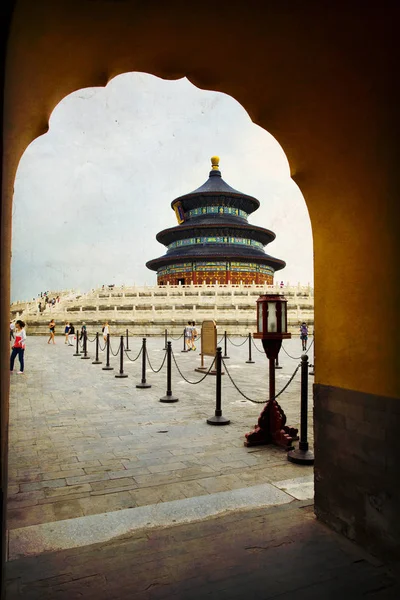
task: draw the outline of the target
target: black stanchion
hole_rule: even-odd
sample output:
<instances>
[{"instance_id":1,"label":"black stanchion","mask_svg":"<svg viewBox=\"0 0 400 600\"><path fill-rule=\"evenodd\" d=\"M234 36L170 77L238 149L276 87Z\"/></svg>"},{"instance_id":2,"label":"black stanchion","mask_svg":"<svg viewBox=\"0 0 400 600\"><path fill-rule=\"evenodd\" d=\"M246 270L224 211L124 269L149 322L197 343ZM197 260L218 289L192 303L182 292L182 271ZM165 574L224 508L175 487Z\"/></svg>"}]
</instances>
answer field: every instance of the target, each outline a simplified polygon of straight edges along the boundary
<instances>
[{"instance_id":1,"label":"black stanchion","mask_svg":"<svg viewBox=\"0 0 400 600\"><path fill-rule=\"evenodd\" d=\"M81 354L79 350L79 336L77 331L76 333L76 350L73 356L80 356Z\"/></svg>"},{"instance_id":2,"label":"black stanchion","mask_svg":"<svg viewBox=\"0 0 400 600\"><path fill-rule=\"evenodd\" d=\"M128 329L126 329L126 344L125 351L130 352L129 343L129 336Z\"/></svg>"},{"instance_id":3,"label":"black stanchion","mask_svg":"<svg viewBox=\"0 0 400 600\"><path fill-rule=\"evenodd\" d=\"M308 407L308 356L304 354L301 358L301 404L300 427L300 437L298 449L292 450L288 452L288 460L294 463L308 465L314 465L314 454L309 449L307 433Z\"/></svg>"},{"instance_id":4,"label":"black stanchion","mask_svg":"<svg viewBox=\"0 0 400 600\"><path fill-rule=\"evenodd\" d=\"M168 347L168 333L167 329L165 329L164 340L164 351L167 351Z\"/></svg>"},{"instance_id":5,"label":"black stanchion","mask_svg":"<svg viewBox=\"0 0 400 600\"><path fill-rule=\"evenodd\" d=\"M315 374L314 370L315 368L315 345L314 348L314 364L310 365L310 367L312 367L312 370L308 372L310 376L314 376ZM315 344L315 330L314 332L314 346Z\"/></svg>"},{"instance_id":6,"label":"black stanchion","mask_svg":"<svg viewBox=\"0 0 400 600\"><path fill-rule=\"evenodd\" d=\"M114 368L110 366L110 334L107 334L106 349L106 366L101 369L103 370L114 370Z\"/></svg>"},{"instance_id":7,"label":"black stanchion","mask_svg":"<svg viewBox=\"0 0 400 600\"><path fill-rule=\"evenodd\" d=\"M150 384L146 383L146 359L147 355L146 344L146 338L143 338L142 347L142 376L141 383L136 385L136 388L146 389L147 388L151 388Z\"/></svg>"},{"instance_id":8,"label":"black stanchion","mask_svg":"<svg viewBox=\"0 0 400 600\"><path fill-rule=\"evenodd\" d=\"M275 362L275 369L282 369L282 366L279 365L279 362L278 357L277 355Z\"/></svg>"},{"instance_id":9,"label":"black stanchion","mask_svg":"<svg viewBox=\"0 0 400 600\"><path fill-rule=\"evenodd\" d=\"M252 341L251 333L249 332L248 336L249 348L249 354L248 359L246 362L246 363L251 364L255 362L255 361L252 360L252 355L251 351Z\"/></svg>"},{"instance_id":10,"label":"black stanchion","mask_svg":"<svg viewBox=\"0 0 400 600\"><path fill-rule=\"evenodd\" d=\"M224 354L223 358L225 359L229 359L230 358L227 354L227 333L225 330L224 335Z\"/></svg>"},{"instance_id":11,"label":"black stanchion","mask_svg":"<svg viewBox=\"0 0 400 600\"><path fill-rule=\"evenodd\" d=\"M171 376L172 360L171 361L172 351L171 343L169 340L167 343L167 388L166 395L160 398L160 402L169 403L177 402L178 398L172 394L172 380Z\"/></svg>"},{"instance_id":12,"label":"black stanchion","mask_svg":"<svg viewBox=\"0 0 400 600\"><path fill-rule=\"evenodd\" d=\"M184 328L183 333L183 350L182 348L181 352L186 352L188 351L186 347L186 338L185 334L186 332L186 328Z\"/></svg>"},{"instance_id":13,"label":"black stanchion","mask_svg":"<svg viewBox=\"0 0 400 600\"><path fill-rule=\"evenodd\" d=\"M119 373L114 376L117 378L126 378L129 376L128 375L124 373L123 367L123 363L124 343L124 336L120 335L120 368Z\"/></svg>"},{"instance_id":14,"label":"black stanchion","mask_svg":"<svg viewBox=\"0 0 400 600\"><path fill-rule=\"evenodd\" d=\"M99 334L97 331L96 336L96 349L95 360L91 362L93 363L91 364L102 364L102 361L99 360Z\"/></svg>"},{"instance_id":15,"label":"black stanchion","mask_svg":"<svg viewBox=\"0 0 400 600\"><path fill-rule=\"evenodd\" d=\"M226 425L230 423L230 420L222 416L221 399L221 392L222 358L222 349L218 346L215 359L216 373L216 404L215 415L207 420L207 423L211 425Z\"/></svg>"},{"instance_id":16,"label":"black stanchion","mask_svg":"<svg viewBox=\"0 0 400 600\"><path fill-rule=\"evenodd\" d=\"M87 353L87 333L85 329L84 333L83 342L83 356L81 356L81 359L90 359L90 357Z\"/></svg>"}]
</instances>

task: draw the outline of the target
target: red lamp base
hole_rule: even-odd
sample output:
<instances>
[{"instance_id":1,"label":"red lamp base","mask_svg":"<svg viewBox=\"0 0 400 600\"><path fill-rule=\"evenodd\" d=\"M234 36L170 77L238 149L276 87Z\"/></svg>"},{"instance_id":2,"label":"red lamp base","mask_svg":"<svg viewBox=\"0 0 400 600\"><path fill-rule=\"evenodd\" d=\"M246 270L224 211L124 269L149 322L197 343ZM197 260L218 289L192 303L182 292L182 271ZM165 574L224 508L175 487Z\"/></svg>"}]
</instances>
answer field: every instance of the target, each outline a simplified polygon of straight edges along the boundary
<instances>
[{"instance_id":1,"label":"red lamp base","mask_svg":"<svg viewBox=\"0 0 400 600\"><path fill-rule=\"evenodd\" d=\"M299 440L298 433L298 429L286 425L286 415L276 400L269 400L259 416L258 422L253 431L245 434L245 439L244 445L248 447L258 445L275 444L289 450L293 449L293 441Z\"/></svg>"}]
</instances>

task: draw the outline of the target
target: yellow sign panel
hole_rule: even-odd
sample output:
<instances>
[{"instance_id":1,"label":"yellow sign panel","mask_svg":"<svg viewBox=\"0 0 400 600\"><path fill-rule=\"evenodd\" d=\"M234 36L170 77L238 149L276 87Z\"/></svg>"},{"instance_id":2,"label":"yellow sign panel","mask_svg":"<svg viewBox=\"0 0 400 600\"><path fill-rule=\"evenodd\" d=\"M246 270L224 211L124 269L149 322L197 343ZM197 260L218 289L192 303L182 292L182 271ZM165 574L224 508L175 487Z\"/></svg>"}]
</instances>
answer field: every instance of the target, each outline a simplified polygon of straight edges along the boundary
<instances>
[{"instance_id":1,"label":"yellow sign panel","mask_svg":"<svg viewBox=\"0 0 400 600\"><path fill-rule=\"evenodd\" d=\"M217 341L217 329L215 321L211 320L207 320L202 322L201 341L201 355L214 356L216 355Z\"/></svg>"}]
</instances>

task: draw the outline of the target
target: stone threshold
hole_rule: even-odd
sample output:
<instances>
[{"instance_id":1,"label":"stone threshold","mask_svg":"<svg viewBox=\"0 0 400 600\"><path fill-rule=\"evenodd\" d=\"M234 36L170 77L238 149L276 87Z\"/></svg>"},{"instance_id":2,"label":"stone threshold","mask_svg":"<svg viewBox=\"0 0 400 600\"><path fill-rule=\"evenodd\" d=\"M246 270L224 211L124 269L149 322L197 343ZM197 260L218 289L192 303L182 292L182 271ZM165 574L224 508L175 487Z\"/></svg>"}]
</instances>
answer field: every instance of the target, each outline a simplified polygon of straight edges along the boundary
<instances>
[{"instance_id":1,"label":"stone threshold","mask_svg":"<svg viewBox=\"0 0 400 600\"><path fill-rule=\"evenodd\" d=\"M297 500L313 499L312 475L283 481L273 484L269 483L222 492L104 513L30 526L8 531L8 562L22 557L109 542L110 540L142 530L151 529L199 521L231 511L268 507L290 503Z\"/></svg>"}]
</instances>

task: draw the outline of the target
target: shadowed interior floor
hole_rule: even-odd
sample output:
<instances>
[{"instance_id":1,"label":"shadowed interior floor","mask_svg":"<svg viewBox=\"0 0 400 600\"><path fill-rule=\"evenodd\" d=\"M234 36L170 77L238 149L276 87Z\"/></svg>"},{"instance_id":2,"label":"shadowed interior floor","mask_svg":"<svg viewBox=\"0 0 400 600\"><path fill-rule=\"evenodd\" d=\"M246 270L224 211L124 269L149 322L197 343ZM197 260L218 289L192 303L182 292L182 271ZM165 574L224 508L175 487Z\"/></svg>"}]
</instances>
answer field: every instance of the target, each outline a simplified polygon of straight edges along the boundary
<instances>
[{"instance_id":1,"label":"shadowed interior floor","mask_svg":"<svg viewBox=\"0 0 400 600\"><path fill-rule=\"evenodd\" d=\"M343 598L376 598L380 600L394 600L400 598L400 582L395 578L396 569L382 563L317 521L310 501L296 501L279 507L236 512L199 522L157 529L136 531L133 535L122 537L106 543L28 557L9 562L7 566L7 599L72 599L121 600L125 599L146 600L171 599L180 600L270 598L305 600Z\"/></svg>"}]
</instances>

